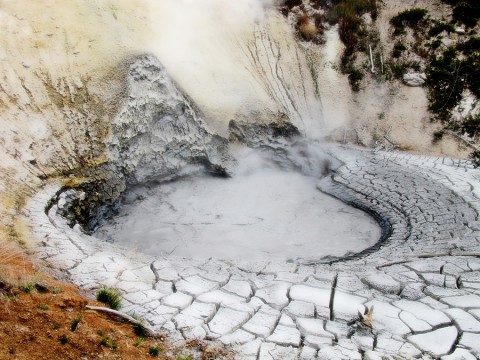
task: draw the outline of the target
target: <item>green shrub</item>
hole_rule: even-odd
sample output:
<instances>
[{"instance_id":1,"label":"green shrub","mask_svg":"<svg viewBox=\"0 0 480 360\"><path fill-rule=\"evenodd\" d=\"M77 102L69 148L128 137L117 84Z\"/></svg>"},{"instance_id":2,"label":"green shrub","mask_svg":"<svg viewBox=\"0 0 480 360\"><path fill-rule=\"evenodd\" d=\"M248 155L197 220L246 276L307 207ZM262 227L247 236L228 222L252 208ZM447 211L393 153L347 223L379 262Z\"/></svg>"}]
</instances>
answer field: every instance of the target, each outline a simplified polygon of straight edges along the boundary
<instances>
[{"instance_id":1,"label":"green shrub","mask_svg":"<svg viewBox=\"0 0 480 360\"><path fill-rule=\"evenodd\" d=\"M133 327L134 333L138 336L146 337L148 334L148 332L146 328L143 324L134 324Z\"/></svg>"},{"instance_id":2,"label":"green shrub","mask_svg":"<svg viewBox=\"0 0 480 360\"><path fill-rule=\"evenodd\" d=\"M461 132L465 133L472 137L477 135L480 134L480 115L478 115L474 117L469 117L463 120L460 130L461 130Z\"/></svg>"},{"instance_id":3,"label":"green shrub","mask_svg":"<svg viewBox=\"0 0 480 360\"><path fill-rule=\"evenodd\" d=\"M445 31L450 34L451 33L455 32L455 29L453 25L448 23L438 23L430 29L428 33L429 37L433 37L438 35L444 31Z\"/></svg>"},{"instance_id":4,"label":"green shrub","mask_svg":"<svg viewBox=\"0 0 480 360\"><path fill-rule=\"evenodd\" d=\"M424 19L427 13L427 10L419 8L414 8L401 12L390 20L390 23L396 28L403 28L406 26L414 28Z\"/></svg>"},{"instance_id":5,"label":"green shrub","mask_svg":"<svg viewBox=\"0 0 480 360\"><path fill-rule=\"evenodd\" d=\"M79 324L80 324L81 320L82 320L83 314L79 314L72 322L71 326L70 327L71 331L73 332L77 329Z\"/></svg>"},{"instance_id":6,"label":"green shrub","mask_svg":"<svg viewBox=\"0 0 480 360\"><path fill-rule=\"evenodd\" d=\"M480 6L478 2L474 3L470 3L465 1L457 4L453 10L453 19L462 23L469 27L474 27L477 23L480 17Z\"/></svg>"},{"instance_id":7,"label":"green shrub","mask_svg":"<svg viewBox=\"0 0 480 360\"><path fill-rule=\"evenodd\" d=\"M443 42L439 39L435 39L437 40L434 40L431 44L432 49L436 49L440 47L442 43Z\"/></svg>"},{"instance_id":8,"label":"green shrub","mask_svg":"<svg viewBox=\"0 0 480 360\"><path fill-rule=\"evenodd\" d=\"M427 70L427 80L426 82L429 87L429 94L430 102L429 106L430 110L440 115L443 120L447 119L450 111L454 108L460 99L465 86L465 67L463 62L457 59L457 54L455 48L448 48L440 57L433 57Z\"/></svg>"},{"instance_id":9,"label":"green shrub","mask_svg":"<svg viewBox=\"0 0 480 360\"><path fill-rule=\"evenodd\" d=\"M58 339L62 345L64 345L68 343L68 337L64 334L60 336L59 335Z\"/></svg>"},{"instance_id":10,"label":"green shrub","mask_svg":"<svg viewBox=\"0 0 480 360\"><path fill-rule=\"evenodd\" d=\"M467 55L472 53L475 52L480 52L480 38L478 37L471 37L466 41L462 43L458 44L457 48L462 51Z\"/></svg>"},{"instance_id":11,"label":"green shrub","mask_svg":"<svg viewBox=\"0 0 480 360\"><path fill-rule=\"evenodd\" d=\"M163 349L157 346L153 347L152 346L149 350L149 354L152 356L157 357L159 356Z\"/></svg>"},{"instance_id":12,"label":"green shrub","mask_svg":"<svg viewBox=\"0 0 480 360\"><path fill-rule=\"evenodd\" d=\"M107 347L113 350L117 349L118 348L118 344L115 342L111 340L107 337L105 337L100 341L100 345Z\"/></svg>"},{"instance_id":13,"label":"green shrub","mask_svg":"<svg viewBox=\"0 0 480 360\"><path fill-rule=\"evenodd\" d=\"M359 91L359 84L361 80L362 80L364 76L362 72L360 70L353 68L351 68L349 73L348 76L349 81L352 89L354 91Z\"/></svg>"},{"instance_id":14,"label":"green shrub","mask_svg":"<svg viewBox=\"0 0 480 360\"><path fill-rule=\"evenodd\" d=\"M434 143L437 142L443 138L444 134L444 130L438 130L433 133L433 141Z\"/></svg>"},{"instance_id":15,"label":"green shrub","mask_svg":"<svg viewBox=\"0 0 480 360\"><path fill-rule=\"evenodd\" d=\"M145 341L145 339L141 337L136 340L138 341L136 341L134 346L138 348L138 347L142 347Z\"/></svg>"},{"instance_id":16,"label":"green shrub","mask_svg":"<svg viewBox=\"0 0 480 360\"><path fill-rule=\"evenodd\" d=\"M401 79L405 73L407 73L408 69L412 69L416 71L420 71L420 64L417 62L409 61L411 62L405 61L398 61L400 62L390 63L389 65L391 71L394 78L399 79Z\"/></svg>"},{"instance_id":17,"label":"green shrub","mask_svg":"<svg viewBox=\"0 0 480 360\"><path fill-rule=\"evenodd\" d=\"M114 310L118 310L121 306L121 300L120 296L116 290L111 288L103 287L97 292L96 299L98 301L104 303Z\"/></svg>"},{"instance_id":18,"label":"green shrub","mask_svg":"<svg viewBox=\"0 0 480 360\"><path fill-rule=\"evenodd\" d=\"M27 283L20 285L19 289L24 292L27 293L31 293L35 288L35 283L33 282L27 282Z\"/></svg>"},{"instance_id":19,"label":"green shrub","mask_svg":"<svg viewBox=\"0 0 480 360\"><path fill-rule=\"evenodd\" d=\"M394 58L398 58L401 56L402 52L406 50L406 46L402 43L396 43L394 46L393 50L392 55Z\"/></svg>"}]
</instances>

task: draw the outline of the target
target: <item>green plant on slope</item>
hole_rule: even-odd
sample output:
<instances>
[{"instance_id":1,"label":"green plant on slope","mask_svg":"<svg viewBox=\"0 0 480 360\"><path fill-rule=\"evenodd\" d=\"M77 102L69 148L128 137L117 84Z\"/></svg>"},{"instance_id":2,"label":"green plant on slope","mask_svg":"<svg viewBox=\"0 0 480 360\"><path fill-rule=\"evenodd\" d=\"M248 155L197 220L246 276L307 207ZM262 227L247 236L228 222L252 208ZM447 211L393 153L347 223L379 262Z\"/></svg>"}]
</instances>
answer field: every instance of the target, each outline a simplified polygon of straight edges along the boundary
<instances>
[{"instance_id":1,"label":"green plant on slope","mask_svg":"<svg viewBox=\"0 0 480 360\"><path fill-rule=\"evenodd\" d=\"M409 27L414 28L416 27L424 20L427 13L427 10L420 8L411 8L413 9L406 10L393 17L389 22L397 29L401 29L405 27Z\"/></svg>"},{"instance_id":2,"label":"green plant on slope","mask_svg":"<svg viewBox=\"0 0 480 360\"><path fill-rule=\"evenodd\" d=\"M116 290L111 288L104 287L100 289L99 290L96 295L96 300L100 302L104 303L107 305L112 309L117 310L121 307L121 298L117 291Z\"/></svg>"}]
</instances>

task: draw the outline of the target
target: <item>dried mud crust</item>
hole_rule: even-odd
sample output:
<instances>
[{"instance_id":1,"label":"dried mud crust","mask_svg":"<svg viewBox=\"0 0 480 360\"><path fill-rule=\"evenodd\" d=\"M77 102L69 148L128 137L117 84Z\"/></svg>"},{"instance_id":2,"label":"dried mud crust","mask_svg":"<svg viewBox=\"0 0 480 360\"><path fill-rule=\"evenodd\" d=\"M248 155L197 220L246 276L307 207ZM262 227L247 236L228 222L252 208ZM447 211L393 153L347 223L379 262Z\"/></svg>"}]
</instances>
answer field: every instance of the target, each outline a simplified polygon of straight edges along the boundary
<instances>
[{"instance_id":1,"label":"dried mud crust","mask_svg":"<svg viewBox=\"0 0 480 360\"><path fill-rule=\"evenodd\" d=\"M101 242L67 226L56 214L54 206L45 215L45 204L58 189L57 185L48 186L27 205L27 216L40 241L34 246L38 256L64 271L78 285L87 289L94 289L105 284L119 289L124 300L123 311L139 314L154 330L168 332L170 339L180 344L193 339L216 339L234 350L238 359L360 359L367 353L387 358L437 358L448 355L474 357L480 356L480 229L478 219L480 207L480 172L465 161L446 158L435 158L396 152L374 152L358 148L331 146L326 149L344 163L330 178L319 183L319 188L343 200L364 208L379 216L387 227L385 240L369 251L339 261L311 258L296 262L255 261L224 261L220 259L199 260L170 256L156 258ZM372 328L363 329L355 318L373 306Z\"/></svg>"}]
</instances>

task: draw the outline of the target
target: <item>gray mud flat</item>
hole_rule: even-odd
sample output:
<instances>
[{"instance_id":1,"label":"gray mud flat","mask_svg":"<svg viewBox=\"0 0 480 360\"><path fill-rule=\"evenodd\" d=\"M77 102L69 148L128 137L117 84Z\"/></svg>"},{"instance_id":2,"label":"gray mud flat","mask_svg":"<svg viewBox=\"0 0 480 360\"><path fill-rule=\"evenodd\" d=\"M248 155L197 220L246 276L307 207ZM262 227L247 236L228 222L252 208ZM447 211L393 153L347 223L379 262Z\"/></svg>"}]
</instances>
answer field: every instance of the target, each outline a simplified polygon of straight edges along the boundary
<instances>
[{"instance_id":1,"label":"gray mud flat","mask_svg":"<svg viewBox=\"0 0 480 360\"><path fill-rule=\"evenodd\" d=\"M118 244L152 255L173 255L205 259L212 257L224 259L252 259L273 258L284 260L306 257L342 256L350 252L359 252L375 244L380 237L380 228L369 215L319 191L316 186L318 179L275 167L268 163L263 163L259 156L251 153L248 158L241 161L234 176L228 179L203 176L185 178L151 187L140 187L130 192L119 215L109 221L97 232L96 237L109 239Z\"/></svg>"}]
</instances>

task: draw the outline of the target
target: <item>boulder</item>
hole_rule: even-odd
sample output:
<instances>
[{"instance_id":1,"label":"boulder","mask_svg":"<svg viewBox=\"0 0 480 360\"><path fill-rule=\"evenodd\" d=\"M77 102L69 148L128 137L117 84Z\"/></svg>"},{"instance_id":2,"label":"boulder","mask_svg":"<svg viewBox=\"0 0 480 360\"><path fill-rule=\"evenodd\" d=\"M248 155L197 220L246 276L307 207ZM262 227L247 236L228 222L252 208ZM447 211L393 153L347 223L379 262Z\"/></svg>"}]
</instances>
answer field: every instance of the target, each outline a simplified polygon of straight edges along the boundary
<instances>
[{"instance_id":1,"label":"boulder","mask_svg":"<svg viewBox=\"0 0 480 360\"><path fill-rule=\"evenodd\" d=\"M403 80L406 85L415 87L418 86L423 86L425 82L427 76L423 73L408 73L403 76Z\"/></svg>"}]
</instances>

